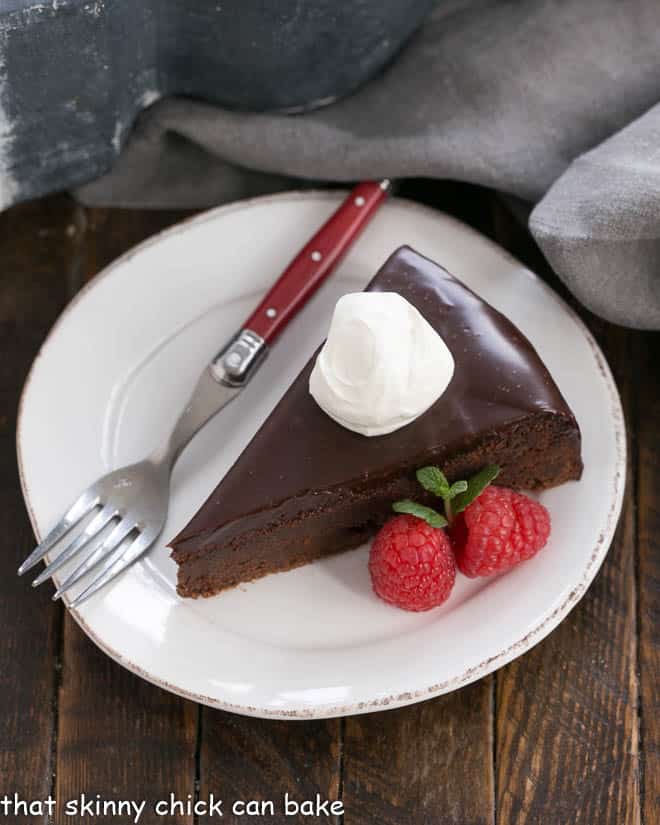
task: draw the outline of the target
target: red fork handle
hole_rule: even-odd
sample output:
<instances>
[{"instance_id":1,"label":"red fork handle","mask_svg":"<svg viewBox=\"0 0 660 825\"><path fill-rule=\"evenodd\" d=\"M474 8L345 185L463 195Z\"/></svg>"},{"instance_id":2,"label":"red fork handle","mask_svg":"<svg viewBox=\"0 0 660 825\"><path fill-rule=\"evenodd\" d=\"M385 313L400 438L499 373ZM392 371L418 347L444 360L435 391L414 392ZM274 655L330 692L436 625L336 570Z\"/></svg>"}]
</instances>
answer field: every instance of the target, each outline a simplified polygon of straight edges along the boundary
<instances>
[{"instance_id":1,"label":"red fork handle","mask_svg":"<svg viewBox=\"0 0 660 825\"><path fill-rule=\"evenodd\" d=\"M270 345L334 269L375 213L387 195L390 185L389 180L362 182L355 187L340 206L291 262L243 326L261 337Z\"/></svg>"}]
</instances>

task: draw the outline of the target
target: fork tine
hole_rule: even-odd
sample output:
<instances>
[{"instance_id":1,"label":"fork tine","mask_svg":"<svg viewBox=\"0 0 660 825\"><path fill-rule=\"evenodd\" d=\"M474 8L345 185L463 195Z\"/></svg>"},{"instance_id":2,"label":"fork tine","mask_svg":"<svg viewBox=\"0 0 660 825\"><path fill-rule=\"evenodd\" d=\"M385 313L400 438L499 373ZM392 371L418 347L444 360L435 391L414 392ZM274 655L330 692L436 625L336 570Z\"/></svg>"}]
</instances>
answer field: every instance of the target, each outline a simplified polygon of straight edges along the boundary
<instances>
[{"instance_id":1,"label":"fork tine","mask_svg":"<svg viewBox=\"0 0 660 825\"><path fill-rule=\"evenodd\" d=\"M90 585L71 602L70 607L74 608L79 606L122 572L144 554L158 537L160 531L152 530L141 534L113 561L106 568Z\"/></svg>"},{"instance_id":2,"label":"fork tine","mask_svg":"<svg viewBox=\"0 0 660 825\"><path fill-rule=\"evenodd\" d=\"M22 575L39 563L52 547L99 504L99 497L85 490L48 534L39 544L21 565L18 569L18 575Z\"/></svg>"},{"instance_id":3,"label":"fork tine","mask_svg":"<svg viewBox=\"0 0 660 825\"><path fill-rule=\"evenodd\" d=\"M119 546L136 526L129 520L125 519L117 524L103 542L98 545L87 557L67 578L59 587L52 597L54 601L60 598L62 594L72 587L94 567L102 561L112 555Z\"/></svg>"},{"instance_id":4,"label":"fork tine","mask_svg":"<svg viewBox=\"0 0 660 825\"><path fill-rule=\"evenodd\" d=\"M57 557L54 561L47 565L46 567L32 583L32 587L37 587L52 576L56 571L66 563L99 534L103 530L116 514L116 510L110 506L105 506L92 520L78 537L71 542Z\"/></svg>"}]
</instances>

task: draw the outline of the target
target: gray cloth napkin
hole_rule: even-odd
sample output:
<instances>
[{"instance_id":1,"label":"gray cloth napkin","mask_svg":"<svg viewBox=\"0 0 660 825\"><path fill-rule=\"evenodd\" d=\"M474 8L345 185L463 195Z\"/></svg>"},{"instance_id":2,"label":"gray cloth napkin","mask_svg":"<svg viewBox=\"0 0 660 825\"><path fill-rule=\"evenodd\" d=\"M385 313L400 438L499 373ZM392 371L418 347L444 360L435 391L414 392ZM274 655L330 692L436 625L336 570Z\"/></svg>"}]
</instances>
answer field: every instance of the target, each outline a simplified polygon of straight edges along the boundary
<instances>
[{"instance_id":1,"label":"gray cloth napkin","mask_svg":"<svg viewBox=\"0 0 660 825\"><path fill-rule=\"evenodd\" d=\"M588 308L614 322L641 328L660 328L660 105L660 0L520 0L516 2L461 0L441 3L389 69L351 96L322 109L299 115L237 113L186 99L163 99L141 115L111 173L76 190L79 198L87 204L190 207L204 206L292 186L292 179L342 181L383 176L449 178L478 183L535 203L529 227L558 275Z\"/></svg>"}]
</instances>

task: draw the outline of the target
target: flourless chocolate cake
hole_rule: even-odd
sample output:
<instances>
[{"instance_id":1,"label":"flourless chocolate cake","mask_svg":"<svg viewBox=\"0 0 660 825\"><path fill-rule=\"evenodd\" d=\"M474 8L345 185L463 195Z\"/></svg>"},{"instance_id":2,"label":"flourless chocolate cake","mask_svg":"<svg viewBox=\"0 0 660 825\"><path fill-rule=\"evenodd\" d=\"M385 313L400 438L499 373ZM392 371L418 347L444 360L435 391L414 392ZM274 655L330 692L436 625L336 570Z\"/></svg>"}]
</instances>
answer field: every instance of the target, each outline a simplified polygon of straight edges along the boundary
<instances>
[{"instance_id":1,"label":"flourless chocolate cake","mask_svg":"<svg viewBox=\"0 0 660 825\"><path fill-rule=\"evenodd\" d=\"M392 502L408 497L421 500L415 470L430 463L440 466L451 481L471 476L488 463L501 466L498 484L519 489L540 490L580 477L582 469L580 432L574 416L531 343L512 323L438 265L405 246L393 254L370 283L366 290L396 292L408 300L442 336L456 361L454 375L446 391L424 414L403 428L384 436L366 437L345 428L330 418L314 401L307 386L315 355L295 380L256 435L192 520L171 543L178 569L178 593L187 597L206 596L273 572L288 570L328 555L361 545L392 515Z\"/></svg>"}]
</instances>

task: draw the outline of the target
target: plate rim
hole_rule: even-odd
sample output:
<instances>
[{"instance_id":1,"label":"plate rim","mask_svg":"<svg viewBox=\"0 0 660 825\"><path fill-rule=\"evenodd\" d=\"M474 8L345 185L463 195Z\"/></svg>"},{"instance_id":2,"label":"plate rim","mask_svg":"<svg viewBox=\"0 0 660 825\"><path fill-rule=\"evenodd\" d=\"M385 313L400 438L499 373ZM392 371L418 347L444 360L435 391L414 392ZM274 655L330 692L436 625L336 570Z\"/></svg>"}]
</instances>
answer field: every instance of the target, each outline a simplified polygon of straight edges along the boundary
<instances>
[{"instance_id":1,"label":"plate rim","mask_svg":"<svg viewBox=\"0 0 660 825\"><path fill-rule=\"evenodd\" d=\"M183 698L221 710L258 718L293 719L319 719L353 715L395 708L434 698L461 688L497 670L532 648L553 631L583 597L604 561L614 536L622 509L627 470L627 434L621 399L608 362L593 335L577 312L539 276L501 246L471 226L438 209L402 197L392 197L388 200L407 210L421 212L434 217L440 216L463 233L473 237L513 263L571 318L586 340L610 397L610 414L614 423L616 455L607 520L590 555L579 580L560 604L544 612L534 626L513 643L457 676L414 691L348 704L318 704L289 709L278 709L232 703L182 688L149 672L104 641L89 625L79 611L71 608L66 594L62 600L69 613L87 636L109 657L144 680ZM19 398L15 440L20 486L31 526L37 541L41 540L25 474L21 444L25 402L37 365L57 331L84 296L138 254L165 239L186 232L190 228L233 212L248 209L255 205L265 205L304 200L338 202L348 194L346 189L320 190L288 190L288 191L248 198L221 205L184 219L152 235L114 259L91 278L64 307L44 338L31 364Z\"/></svg>"}]
</instances>

